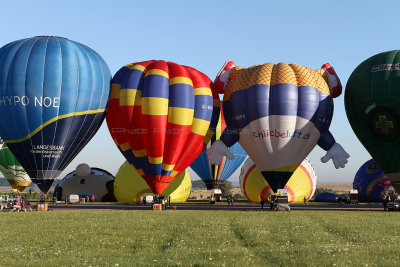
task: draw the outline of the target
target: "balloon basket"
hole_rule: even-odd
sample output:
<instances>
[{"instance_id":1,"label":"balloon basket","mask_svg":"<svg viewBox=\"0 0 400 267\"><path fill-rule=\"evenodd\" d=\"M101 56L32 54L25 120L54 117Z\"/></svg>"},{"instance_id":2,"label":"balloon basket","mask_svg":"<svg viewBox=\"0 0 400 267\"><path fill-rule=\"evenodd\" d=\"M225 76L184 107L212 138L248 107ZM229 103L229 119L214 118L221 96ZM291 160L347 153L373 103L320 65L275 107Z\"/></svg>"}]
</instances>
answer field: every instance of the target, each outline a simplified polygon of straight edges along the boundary
<instances>
[{"instance_id":1,"label":"balloon basket","mask_svg":"<svg viewBox=\"0 0 400 267\"><path fill-rule=\"evenodd\" d=\"M48 203L38 203L37 206L37 211L47 211L48 209Z\"/></svg>"}]
</instances>

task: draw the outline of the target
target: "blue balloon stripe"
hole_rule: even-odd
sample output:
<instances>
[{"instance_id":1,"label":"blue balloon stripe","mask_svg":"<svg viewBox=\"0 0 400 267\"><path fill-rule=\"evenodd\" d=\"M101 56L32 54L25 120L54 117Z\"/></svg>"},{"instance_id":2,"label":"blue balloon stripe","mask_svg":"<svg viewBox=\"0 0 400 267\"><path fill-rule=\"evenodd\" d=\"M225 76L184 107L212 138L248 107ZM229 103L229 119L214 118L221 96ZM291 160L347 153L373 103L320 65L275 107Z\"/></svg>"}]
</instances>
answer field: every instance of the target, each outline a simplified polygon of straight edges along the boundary
<instances>
[{"instance_id":1,"label":"blue balloon stripe","mask_svg":"<svg viewBox=\"0 0 400 267\"><path fill-rule=\"evenodd\" d=\"M248 88L247 96L248 108L248 119L249 121L253 121L263 117L269 116L270 102L269 96L270 92L270 86L265 84L258 84Z\"/></svg>"},{"instance_id":2,"label":"blue balloon stripe","mask_svg":"<svg viewBox=\"0 0 400 267\"><path fill-rule=\"evenodd\" d=\"M78 96L79 76L78 65L76 58L76 54L74 48L74 43L70 42L62 42L61 40L60 44L61 48L62 62L62 71L63 69L62 78L62 83L60 95L60 102L59 115L67 114L71 113L75 111L76 100Z\"/></svg>"},{"instance_id":3,"label":"blue balloon stripe","mask_svg":"<svg viewBox=\"0 0 400 267\"><path fill-rule=\"evenodd\" d=\"M231 128L236 128L241 129L245 127L250 121L247 114L248 103L247 96L247 90L240 90L231 94L230 100L223 103L224 117L228 126L229 124Z\"/></svg>"},{"instance_id":4,"label":"blue balloon stripe","mask_svg":"<svg viewBox=\"0 0 400 267\"><path fill-rule=\"evenodd\" d=\"M206 95L195 95L194 115L194 118L201 119L207 121L211 121L212 116L213 112L213 100L212 96Z\"/></svg>"},{"instance_id":5,"label":"blue balloon stripe","mask_svg":"<svg viewBox=\"0 0 400 267\"><path fill-rule=\"evenodd\" d=\"M149 75L143 79L143 84L140 89L142 89L142 97L153 97L164 98L168 99L169 97L169 81L166 77L158 75Z\"/></svg>"},{"instance_id":6,"label":"blue balloon stripe","mask_svg":"<svg viewBox=\"0 0 400 267\"><path fill-rule=\"evenodd\" d=\"M289 115L296 116L298 108L298 86L291 84L278 84L271 86L270 91L270 107L269 105L271 115Z\"/></svg>"},{"instance_id":7,"label":"blue balloon stripe","mask_svg":"<svg viewBox=\"0 0 400 267\"><path fill-rule=\"evenodd\" d=\"M116 83L121 84L121 89L133 89L142 90L143 79L145 74L141 71L136 69L130 69L126 67L122 67L123 72L119 75L115 75L112 83Z\"/></svg>"},{"instance_id":8,"label":"blue balloon stripe","mask_svg":"<svg viewBox=\"0 0 400 267\"><path fill-rule=\"evenodd\" d=\"M265 84L258 84L250 87L246 90L240 90L231 94L230 99L224 102L227 124L239 129L243 128L250 122L271 115L288 115L297 116L314 122L315 118L316 112L320 104L320 95L327 95L319 92L315 87L303 86L298 87L292 84L276 84L271 87ZM247 106L240 103L247 100Z\"/></svg>"},{"instance_id":9,"label":"blue balloon stripe","mask_svg":"<svg viewBox=\"0 0 400 267\"><path fill-rule=\"evenodd\" d=\"M308 120L314 122L315 119L314 116L318 108L319 104L319 92L317 88L308 86L300 86L302 87L298 87L299 94L298 95L298 107L297 116Z\"/></svg>"},{"instance_id":10,"label":"blue balloon stripe","mask_svg":"<svg viewBox=\"0 0 400 267\"><path fill-rule=\"evenodd\" d=\"M194 109L195 98L193 86L186 84L174 84L169 87L169 106L172 107L177 107L190 109Z\"/></svg>"}]
</instances>

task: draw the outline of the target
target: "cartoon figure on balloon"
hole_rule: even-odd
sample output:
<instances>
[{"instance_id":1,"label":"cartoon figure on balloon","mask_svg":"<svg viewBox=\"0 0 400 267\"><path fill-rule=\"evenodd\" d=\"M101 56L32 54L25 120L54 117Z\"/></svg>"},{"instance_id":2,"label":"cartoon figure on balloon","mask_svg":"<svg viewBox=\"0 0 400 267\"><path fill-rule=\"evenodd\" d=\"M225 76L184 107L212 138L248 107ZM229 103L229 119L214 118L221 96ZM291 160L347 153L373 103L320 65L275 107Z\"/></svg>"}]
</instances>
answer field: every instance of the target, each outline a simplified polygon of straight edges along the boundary
<instances>
[{"instance_id":1,"label":"cartoon figure on balloon","mask_svg":"<svg viewBox=\"0 0 400 267\"><path fill-rule=\"evenodd\" d=\"M320 160L325 163L331 159L336 168L344 168L350 155L335 140L329 129L333 113L333 99L341 94L342 88L339 78L330 64L324 64L321 69L315 70L295 64L289 64L281 63L277 64L269 63L253 66L249 68L237 67L233 61L227 61L217 76L215 83L217 91L224 94L223 105L223 111L227 126L220 138L207 151L208 157L211 163L218 164L223 155L232 160L233 154L227 149L238 141L255 163L274 192L283 187L296 169L317 144L328 152Z\"/></svg>"}]
</instances>

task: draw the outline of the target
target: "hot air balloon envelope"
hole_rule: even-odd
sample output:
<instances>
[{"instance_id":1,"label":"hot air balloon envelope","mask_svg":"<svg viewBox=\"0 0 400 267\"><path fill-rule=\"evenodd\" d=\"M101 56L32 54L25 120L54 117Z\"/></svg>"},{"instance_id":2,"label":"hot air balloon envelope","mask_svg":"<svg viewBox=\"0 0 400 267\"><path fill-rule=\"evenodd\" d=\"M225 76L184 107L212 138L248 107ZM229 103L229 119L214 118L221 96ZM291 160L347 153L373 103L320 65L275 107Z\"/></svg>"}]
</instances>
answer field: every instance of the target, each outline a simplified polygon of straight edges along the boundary
<instances>
[{"instance_id":1,"label":"hot air balloon envelope","mask_svg":"<svg viewBox=\"0 0 400 267\"><path fill-rule=\"evenodd\" d=\"M128 161L146 181L154 194L161 194L168 185L173 180L193 162L203 149L203 140L208 130L215 106L219 108L219 99L217 94L212 94L213 83L206 75L190 67L180 65L172 62L158 61L154 60L129 64L120 69L113 78L111 96L107 116L107 123L111 134L118 147Z\"/></svg>"},{"instance_id":2,"label":"hot air balloon envelope","mask_svg":"<svg viewBox=\"0 0 400 267\"><path fill-rule=\"evenodd\" d=\"M31 180L26 171L22 167L18 161L7 146L7 145L2 144L2 140L0 138L0 171L9 182L14 192L22 192L25 188L31 184Z\"/></svg>"},{"instance_id":3,"label":"hot air balloon envelope","mask_svg":"<svg viewBox=\"0 0 400 267\"><path fill-rule=\"evenodd\" d=\"M328 129L330 125L333 113L332 88L336 88L341 84L336 75L325 69L314 70L295 64L288 64L282 63L276 64L268 63L250 67L246 69L239 67L231 67L224 92L223 111L228 126L221 137L222 142L230 148L237 140L249 155L263 175L275 193L277 189L284 187L298 166L318 143L323 149L331 151L334 147L338 147L338 153L328 153L340 159L337 167L342 167L347 161L345 151L337 144ZM213 158L214 151L211 146L210 157ZM220 73L217 79L223 78L224 73ZM335 83L336 87L332 86L331 80Z\"/></svg>"},{"instance_id":4,"label":"hot air balloon envelope","mask_svg":"<svg viewBox=\"0 0 400 267\"><path fill-rule=\"evenodd\" d=\"M235 143L230 149L230 152L234 154L235 156L233 160L229 160L224 157L223 158L219 165L214 165L209 162L206 152L207 148L205 148L197 158L190 166L195 173L204 181L208 189L218 188L218 185L229 178L240 166L247 157L246 153L239 143ZM226 127L225 119L221 113L215 133L211 139L207 147L211 146L212 143L220 138L221 134Z\"/></svg>"},{"instance_id":5,"label":"hot air balloon envelope","mask_svg":"<svg viewBox=\"0 0 400 267\"><path fill-rule=\"evenodd\" d=\"M358 190L358 200L365 202L383 202L383 196L385 193L394 192L394 189L391 183L379 166L373 159L371 159L363 164L357 172L354 179L353 184L353 188Z\"/></svg>"},{"instance_id":6,"label":"hot air balloon envelope","mask_svg":"<svg viewBox=\"0 0 400 267\"><path fill-rule=\"evenodd\" d=\"M120 168L116 176L116 179L114 185L114 192L116 197L119 202L126 202L139 203L142 197L149 195L153 195L152 191L145 181L135 170L129 163L126 161ZM191 193L192 184L189 173L186 170L170 183L168 187L164 190L163 195L166 197L170 196L171 203L181 203L186 201L189 197Z\"/></svg>"},{"instance_id":7,"label":"hot air balloon envelope","mask_svg":"<svg viewBox=\"0 0 400 267\"><path fill-rule=\"evenodd\" d=\"M0 135L31 178L43 192L47 192L53 181L59 174L90 140L99 128L103 120L109 94L111 77L108 67L100 55L85 45L60 37L39 36L9 43L0 49L0 115Z\"/></svg>"},{"instance_id":8,"label":"hot air balloon envelope","mask_svg":"<svg viewBox=\"0 0 400 267\"><path fill-rule=\"evenodd\" d=\"M295 171L283 189L287 189L289 202L294 203L303 203L312 198L316 188L317 178L313 167L310 161L306 158ZM259 204L262 198L266 202L269 196L273 194L273 192L252 160L249 157L245 162L242 168L239 181L240 181L241 190L248 200Z\"/></svg>"},{"instance_id":9,"label":"hot air balloon envelope","mask_svg":"<svg viewBox=\"0 0 400 267\"><path fill-rule=\"evenodd\" d=\"M345 93L345 105L347 116L355 134L363 145L382 169L392 183L398 193L400 190L400 50L394 50L375 55L362 62L352 73L347 83Z\"/></svg>"}]
</instances>

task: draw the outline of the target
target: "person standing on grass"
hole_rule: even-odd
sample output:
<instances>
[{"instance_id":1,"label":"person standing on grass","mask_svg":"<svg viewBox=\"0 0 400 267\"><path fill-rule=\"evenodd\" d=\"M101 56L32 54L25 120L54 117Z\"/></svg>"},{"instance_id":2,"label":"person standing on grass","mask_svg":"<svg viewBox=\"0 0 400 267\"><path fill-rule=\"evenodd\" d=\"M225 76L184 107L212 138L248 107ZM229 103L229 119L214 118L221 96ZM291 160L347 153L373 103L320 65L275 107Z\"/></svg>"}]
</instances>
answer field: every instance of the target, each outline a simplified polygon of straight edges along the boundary
<instances>
[{"instance_id":1,"label":"person standing on grass","mask_svg":"<svg viewBox=\"0 0 400 267\"><path fill-rule=\"evenodd\" d=\"M90 200L90 198L88 194L86 197L86 202L88 203Z\"/></svg>"},{"instance_id":2,"label":"person standing on grass","mask_svg":"<svg viewBox=\"0 0 400 267\"><path fill-rule=\"evenodd\" d=\"M231 199L231 206L235 205L234 204L234 196L232 196Z\"/></svg>"},{"instance_id":3,"label":"person standing on grass","mask_svg":"<svg viewBox=\"0 0 400 267\"><path fill-rule=\"evenodd\" d=\"M263 197L260 202L261 206L262 211L263 210L265 201L264 201Z\"/></svg>"},{"instance_id":4,"label":"person standing on grass","mask_svg":"<svg viewBox=\"0 0 400 267\"><path fill-rule=\"evenodd\" d=\"M95 202L95 196L96 195L92 194L91 199L92 202Z\"/></svg>"}]
</instances>

